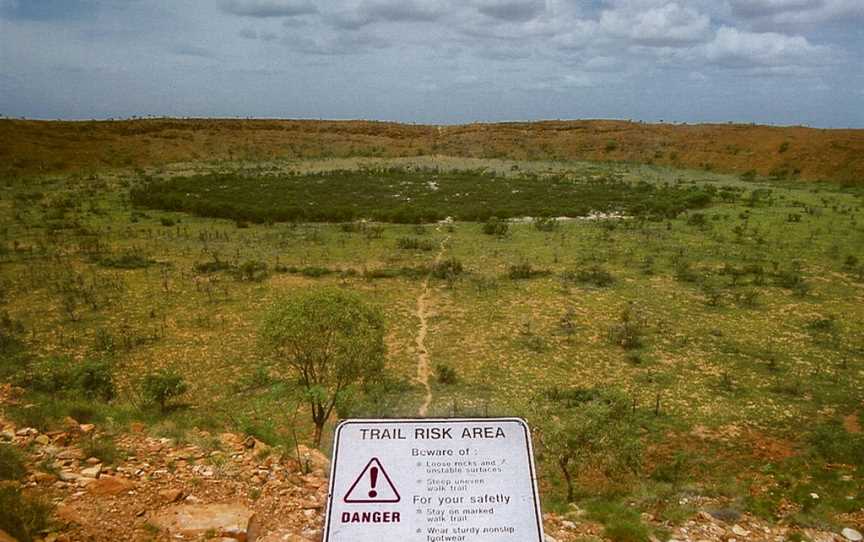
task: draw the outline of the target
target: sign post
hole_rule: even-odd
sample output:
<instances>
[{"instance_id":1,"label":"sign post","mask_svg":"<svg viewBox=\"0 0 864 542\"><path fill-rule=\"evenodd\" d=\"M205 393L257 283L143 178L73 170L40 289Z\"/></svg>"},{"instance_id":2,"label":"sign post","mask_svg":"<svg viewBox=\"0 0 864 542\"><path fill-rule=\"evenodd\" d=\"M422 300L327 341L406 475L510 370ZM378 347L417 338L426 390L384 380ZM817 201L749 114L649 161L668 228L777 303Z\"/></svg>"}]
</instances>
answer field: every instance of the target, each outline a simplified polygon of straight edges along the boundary
<instances>
[{"instance_id":1,"label":"sign post","mask_svg":"<svg viewBox=\"0 0 864 542\"><path fill-rule=\"evenodd\" d=\"M524 420L516 418L459 419L384 419L343 421L336 430L323 542L543 542L543 532L530 433Z\"/></svg>"}]
</instances>

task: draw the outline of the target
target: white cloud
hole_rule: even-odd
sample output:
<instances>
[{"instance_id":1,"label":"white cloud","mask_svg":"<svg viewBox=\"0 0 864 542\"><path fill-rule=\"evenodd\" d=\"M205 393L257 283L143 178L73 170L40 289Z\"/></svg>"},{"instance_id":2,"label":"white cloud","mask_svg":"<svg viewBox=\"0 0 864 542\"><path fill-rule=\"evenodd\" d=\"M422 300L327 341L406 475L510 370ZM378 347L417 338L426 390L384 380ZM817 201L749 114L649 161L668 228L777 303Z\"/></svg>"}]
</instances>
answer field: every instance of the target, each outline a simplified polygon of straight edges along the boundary
<instances>
[{"instance_id":1,"label":"white cloud","mask_svg":"<svg viewBox=\"0 0 864 542\"><path fill-rule=\"evenodd\" d=\"M283 39L283 43L293 50L302 53L312 55L334 56L362 54L378 49L384 49L390 46L388 41L374 34L355 33L351 32L316 36L302 35L290 35Z\"/></svg>"},{"instance_id":2,"label":"white cloud","mask_svg":"<svg viewBox=\"0 0 864 542\"><path fill-rule=\"evenodd\" d=\"M811 25L833 20L864 18L864 3L860 0L728 0L732 13L738 17L763 25Z\"/></svg>"},{"instance_id":3,"label":"white cloud","mask_svg":"<svg viewBox=\"0 0 864 542\"><path fill-rule=\"evenodd\" d=\"M600 19L601 27L612 35L627 38L640 45L662 47L691 45L704 40L709 34L711 23L710 18L692 8L683 6L676 2L671 2L642 9L647 2L631 2L615 9L603 10Z\"/></svg>"},{"instance_id":4,"label":"white cloud","mask_svg":"<svg viewBox=\"0 0 864 542\"><path fill-rule=\"evenodd\" d=\"M592 20L577 20L569 24L565 30L559 33L553 38L552 43L559 48L567 50L582 49L596 43L601 38L599 24Z\"/></svg>"},{"instance_id":5,"label":"white cloud","mask_svg":"<svg viewBox=\"0 0 864 542\"><path fill-rule=\"evenodd\" d=\"M379 22L429 22L439 20L448 10L449 0L338 0L329 2L322 9L324 17L331 25L346 29L355 29Z\"/></svg>"},{"instance_id":6,"label":"white cloud","mask_svg":"<svg viewBox=\"0 0 864 542\"><path fill-rule=\"evenodd\" d=\"M714 39L704 47L704 56L709 62L728 67L755 67L770 68L777 74L784 70L811 67L827 62L830 57L830 49L823 46L813 45L804 36L791 36L773 32L755 33L724 26L718 30Z\"/></svg>"}]
</instances>

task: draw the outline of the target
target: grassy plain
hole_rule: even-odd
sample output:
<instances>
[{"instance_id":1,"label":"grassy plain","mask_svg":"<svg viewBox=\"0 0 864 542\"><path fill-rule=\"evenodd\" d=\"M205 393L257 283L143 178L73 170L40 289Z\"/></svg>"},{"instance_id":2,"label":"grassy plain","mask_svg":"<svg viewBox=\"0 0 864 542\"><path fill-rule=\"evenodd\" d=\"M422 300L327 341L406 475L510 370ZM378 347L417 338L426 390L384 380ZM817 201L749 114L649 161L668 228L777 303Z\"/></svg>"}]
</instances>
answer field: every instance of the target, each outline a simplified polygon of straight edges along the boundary
<instances>
[{"instance_id":1,"label":"grassy plain","mask_svg":"<svg viewBox=\"0 0 864 542\"><path fill-rule=\"evenodd\" d=\"M376 400L343 405L340 414L415 415L425 392L416 380L417 297L436 254L462 262L463 274L433 281L427 346L433 366L447 366L450 376L433 380L432 415L534 414L532 402L549 389L616 388L629 397L646 448L641 473L614 480L590 467L579 473L580 497L591 510L627 503L671 521L686 518L688 498L717 497L732 507L807 525L833 523L839 515L864 507L864 439L859 432L864 392L864 190L824 183L811 184L625 164L421 157L416 158L194 163L130 172L5 177L2 181L0 291L5 312L3 380L13 379L26 365L12 350L22 348L33 359L109 360L120 388L112 402L31 391L28 407L13 408L6 414L26 424L49 429L68 415L121 429L143 420L154 434L184 439L189 428L241 430L276 445L308 439L312 427L292 379L262 355L256 332L265 307L280 296L324 284L356 290L384 312L388 327L388 387ZM258 223L133 206L129 191L150 182L276 179L280 176L362 168L416 168L405 180L429 187L431 169L484 183L492 173L509 183L540 183L568 176L577 179L605 178L712 193L711 202L672 217L648 213L626 218L567 219L554 222L514 221L503 236L483 233L483 223L462 221L426 224L360 223ZM142 407L139 382L146 374L163 367L174 368L190 383L181 408L161 413ZM541 449L542 481L546 507L563 509L561 474Z\"/></svg>"}]
</instances>

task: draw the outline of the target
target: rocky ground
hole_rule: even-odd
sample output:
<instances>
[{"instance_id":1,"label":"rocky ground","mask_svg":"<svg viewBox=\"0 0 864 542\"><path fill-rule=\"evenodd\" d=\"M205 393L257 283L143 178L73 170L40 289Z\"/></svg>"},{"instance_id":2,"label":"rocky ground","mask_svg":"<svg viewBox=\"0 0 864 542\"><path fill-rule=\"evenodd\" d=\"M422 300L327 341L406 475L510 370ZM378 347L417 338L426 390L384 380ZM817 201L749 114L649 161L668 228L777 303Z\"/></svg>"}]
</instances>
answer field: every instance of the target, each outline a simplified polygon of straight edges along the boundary
<instances>
[{"instance_id":1,"label":"rocky ground","mask_svg":"<svg viewBox=\"0 0 864 542\"><path fill-rule=\"evenodd\" d=\"M214 435L201 432L188 440L199 444L179 444L173 440L148 436L143 426L133 426L132 432L114 437L120 456L112 466L84 453L88 439L99 439L101 428L67 419L64 430L44 434L32 428L18 427L0 417L0 441L14 445L26 453L28 473L21 483L27 491L40 491L56 504L54 529L40 538L41 542L211 540L250 542L315 542L320 540L327 489L328 459L319 452L302 446L286 455L253 438L229 433ZM811 530L795 531L782 525L770 525L746 515L720 513L716 502L694 502L704 510L678 527L665 526L671 534L670 541L727 542L751 541L778 542L802 538L817 542L860 542L864 512L845 519L849 527L838 533ZM603 538L603 526L583 519L578 507L564 515L546 514L547 542L568 542ZM645 522L657 524L654 518L644 515ZM11 540L0 530L0 542Z\"/></svg>"}]
</instances>

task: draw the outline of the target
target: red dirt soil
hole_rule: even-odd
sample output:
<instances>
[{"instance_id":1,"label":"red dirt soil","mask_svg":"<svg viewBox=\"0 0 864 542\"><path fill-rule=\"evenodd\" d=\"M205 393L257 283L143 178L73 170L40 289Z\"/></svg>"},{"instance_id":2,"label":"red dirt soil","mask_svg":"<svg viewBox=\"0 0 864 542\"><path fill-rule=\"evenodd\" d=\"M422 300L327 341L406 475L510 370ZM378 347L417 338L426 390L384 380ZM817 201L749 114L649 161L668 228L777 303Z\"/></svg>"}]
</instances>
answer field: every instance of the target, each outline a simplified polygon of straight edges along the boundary
<instances>
[{"instance_id":1,"label":"red dirt soil","mask_svg":"<svg viewBox=\"0 0 864 542\"><path fill-rule=\"evenodd\" d=\"M838 130L729 124L679 125L602 120L485 124L450 126L414 125L364 121L161 119L117 121L39 121L0 119L0 173L23 175L56 172L84 172L105 168L130 168L202 160L264 160L278 158L320 158L324 157L444 155L487 158L588 160L647 163L731 173L755 172L761 175L809 180L830 180L856 184L864 181L864 130Z\"/></svg>"}]
</instances>

